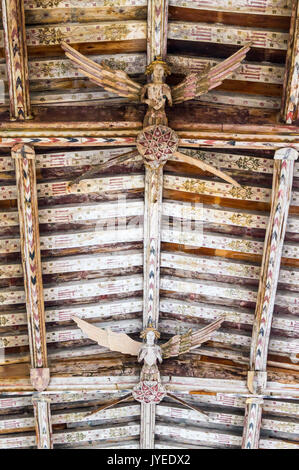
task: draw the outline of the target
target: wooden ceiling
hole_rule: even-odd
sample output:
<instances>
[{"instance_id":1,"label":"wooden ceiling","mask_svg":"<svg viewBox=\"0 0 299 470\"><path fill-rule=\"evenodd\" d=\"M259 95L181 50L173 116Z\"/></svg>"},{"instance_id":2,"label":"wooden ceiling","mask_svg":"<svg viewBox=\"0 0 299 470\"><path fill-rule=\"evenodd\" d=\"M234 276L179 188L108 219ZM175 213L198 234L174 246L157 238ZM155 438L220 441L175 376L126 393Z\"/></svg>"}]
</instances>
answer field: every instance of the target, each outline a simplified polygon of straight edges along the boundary
<instances>
[{"instance_id":1,"label":"wooden ceiling","mask_svg":"<svg viewBox=\"0 0 299 470\"><path fill-rule=\"evenodd\" d=\"M76 314L99 326L128 333L135 339L142 328L143 292L143 274L144 166L141 158L97 172L70 189L68 183L87 169L134 148L135 137L141 128L145 108L97 87L79 72L64 55L59 42L65 41L99 63L105 59L110 66L124 70L139 81L145 83L144 69L148 60L147 40L148 4L147 0L24 0L29 78L29 94L33 119L12 121L9 108L13 95L9 86L9 60L5 61L3 31L0 38L1 55L0 76L5 82L6 95L0 113L0 301L0 338L5 350L0 367L0 448L35 448L37 443L34 429L38 414L32 405L32 393L36 394L30 380L31 363L19 224L20 214L14 161L9 150L16 143L30 143L35 149L36 178L47 352L51 379L44 396L51 400L47 429L52 428L53 448L138 448L142 423L140 405L133 401L86 417L85 412L124 394L139 380L140 366L133 357L107 351L86 338L70 318ZM168 0L167 62L173 67L169 83L176 83L190 71L201 71L208 64L215 64L250 41L252 47L241 67L218 88L196 100L168 109L169 124L180 136L180 150L225 171L242 185L238 188L171 158L164 167L160 270L160 330L163 341L173 334L199 328L225 312L227 320L210 341L192 352L163 362L161 369L162 378L180 397L209 414L208 424L196 413L167 399L156 407L155 448L241 448L248 419L248 398L263 396L262 416L258 434L258 445L260 449L299 448L299 302L299 162L295 162L290 206L282 252L267 362L267 383L263 393L253 393L247 387L255 309L262 280L261 265L267 246L266 228L271 217L271 198L277 189L273 182L276 149L288 147L299 150L296 76L297 52L298 2L289 0Z\"/></svg>"}]
</instances>

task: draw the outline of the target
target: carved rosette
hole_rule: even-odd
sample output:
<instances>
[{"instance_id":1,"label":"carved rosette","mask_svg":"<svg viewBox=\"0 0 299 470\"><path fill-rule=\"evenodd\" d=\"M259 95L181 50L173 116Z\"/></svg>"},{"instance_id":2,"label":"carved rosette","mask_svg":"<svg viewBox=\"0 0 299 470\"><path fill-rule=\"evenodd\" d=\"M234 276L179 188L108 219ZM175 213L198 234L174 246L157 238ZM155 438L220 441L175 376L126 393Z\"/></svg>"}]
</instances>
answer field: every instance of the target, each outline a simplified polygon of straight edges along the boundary
<instances>
[{"instance_id":1,"label":"carved rosette","mask_svg":"<svg viewBox=\"0 0 299 470\"><path fill-rule=\"evenodd\" d=\"M151 126L147 127L141 132L139 134L137 138L137 149L144 159L144 163L152 168L157 168L165 164L168 159L177 151L179 139L175 132L170 127L158 125L160 126Z\"/></svg>"},{"instance_id":2,"label":"carved rosette","mask_svg":"<svg viewBox=\"0 0 299 470\"><path fill-rule=\"evenodd\" d=\"M132 394L136 401L143 403L151 403L156 404L160 403L166 394L166 390L164 386L160 382L154 381L141 381L138 385L133 388Z\"/></svg>"}]
</instances>

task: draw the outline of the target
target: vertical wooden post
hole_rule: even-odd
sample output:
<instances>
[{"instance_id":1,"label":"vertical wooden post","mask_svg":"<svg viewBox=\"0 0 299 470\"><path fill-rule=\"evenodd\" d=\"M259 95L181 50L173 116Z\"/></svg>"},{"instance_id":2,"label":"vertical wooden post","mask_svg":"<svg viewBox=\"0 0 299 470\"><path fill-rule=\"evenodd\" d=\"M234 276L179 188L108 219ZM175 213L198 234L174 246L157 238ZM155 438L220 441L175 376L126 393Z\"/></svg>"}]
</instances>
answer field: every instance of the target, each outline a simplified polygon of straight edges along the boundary
<instances>
[{"instance_id":1,"label":"vertical wooden post","mask_svg":"<svg viewBox=\"0 0 299 470\"><path fill-rule=\"evenodd\" d=\"M150 403L141 403L141 417L142 415L141 424L141 428L140 432L141 434L141 440L140 445L142 449L154 449L154 442L155 432L154 434L155 426L155 420L156 404Z\"/></svg>"},{"instance_id":2,"label":"vertical wooden post","mask_svg":"<svg viewBox=\"0 0 299 470\"><path fill-rule=\"evenodd\" d=\"M163 164L156 167L154 162L145 162L146 171L145 176L145 191L144 230L144 285L143 308L143 324L146 328L149 319L151 319L155 328L158 328L159 310L160 270L160 254L161 232L162 204L163 180ZM151 403L141 403L141 423L140 446L143 449L154 449L155 420L155 411L156 405Z\"/></svg>"},{"instance_id":3,"label":"vertical wooden post","mask_svg":"<svg viewBox=\"0 0 299 470\"><path fill-rule=\"evenodd\" d=\"M168 14L168 0L148 0L148 8L147 31L147 64L151 63L157 56L161 56L165 61L167 50L167 36Z\"/></svg>"},{"instance_id":4,"label":"vertical wooden post","mask_svg":"<svg viewBox=\"0 0 299 470\"><path fill-rule=\"evenodd\" d=\"M52 434L52 429L50 407L50 399L42 396L43 395L36 395L38 396L33 396L32 401L33 403L35 420L36 434L37 445L38 449L53 449Z\"/></svg>"},{"instance_id":5,"label":"vertical wooden post","mask_svg":"<svg viewBox=\"0 0 299 470\"><path fill-rule=\"evenodd\" d=\"M156 162L144 161L146 169L145 178L145 200L144 223L144 291L143 314L143 324L145 328L150 317L155 327L158 328L159 310L160 269L161 218L162 214L163 172L164 163L157 166ZM147 63L149 64L159 55L165 60L167 52L168 0L148 0L147 37ZM141 403L141 422L140 449L154 449L155 425L155 404L145 403Z\"/></svg>"},{"instance_id":6,"label":"vertical wooden post","mask_svg":"<svg viewBox=\"0 0 299 470\"><path fill-rule=\"evenodd\" d=\"M47 368L47 354L43 289L39 234L38 209L35 163L35 152L31 146L19 144L12 148L12 156L15 160L16 182L17 188L22 260L26 301L28 327L28 331L32 370L31 375L34 387L40 391L47 387L49 379L49 371Z\"/></svg>"},{"instance_id":7,"label":"vertical wooden post","mask_svg":"<svg viewBox=\"0 0 299 470\"><path fill-rule=\"evenodd\" d=\"M292 122L299 118L299 111L298 107L299 95L299 4L298 0L293 0L293 4L291 22L290 26L288 46L283 90L281 111L282 119L288 124L292 124Z\"/></svg>"},{"instance_id":8,"label":"vertical wooden post","mask_svg":"<svg viewBox=\"0 0 299 470\"><path fill-rule=\"evenodd\" d=\"M24 7L23 0L2 0L2 11L4 35L7 70L9 87L10 105L10 112L11 120L22 120L31 118L30 97L29 90L28 67Z\"/></svg>"},{"instance_id":9,"label":"vertical wooden post","mask_svg":"<svg viewBox=\"0 0 299 470\"><path fill-rule=\"evenodd\" d=\"M248 386L252 393L262 393L263 383L265 384L266 380L264 376L266 375L268 349L274 305L278 281L283 246L290 202L293 178L294 162L298 156L298 152L291 148L283 148L276 151L274 159L274 168L272 190L271 210L265 238L261 272L253 328L250 358L250 369Z\"/></svg>"},{"instance_id":10,"label":"vertical wooden post","mask_svg":"<svg viewBox=\"0 0 299 470\"><path fill-rule=\"evenodd\" d=\"M242 449L258 449L259 447L260 427L261 429L262 411L263 399L257 397L253 397L246 400L245 418L242 441Z\"/></svg>"},{"instance_id":11,"label":"vertical wooden post","mask_svg":"<svg viewBox=\"0 0 299 470\"><path fill-rule=\"evenodd\" d=\"M160 265L161 220L162 214L163 169L163 164L156 168L154 164L145 162L146 171L145 176L145 199L144 222L144 286L143 317L143 326L146 327L150 317L156 329L158 325L159 311Z\"/></svg>"}]
</instances>

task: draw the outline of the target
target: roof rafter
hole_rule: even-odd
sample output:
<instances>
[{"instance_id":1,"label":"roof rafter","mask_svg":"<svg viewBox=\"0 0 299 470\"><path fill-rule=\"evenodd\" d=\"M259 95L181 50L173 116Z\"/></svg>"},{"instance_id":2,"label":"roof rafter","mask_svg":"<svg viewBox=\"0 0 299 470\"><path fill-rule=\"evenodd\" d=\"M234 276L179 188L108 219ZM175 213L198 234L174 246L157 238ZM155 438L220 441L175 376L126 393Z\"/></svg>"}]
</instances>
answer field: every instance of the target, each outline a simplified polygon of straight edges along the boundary
<instances>
[{"instance_id":1,"label":"roof rafter","mask_svg":"<svg viewBox=\"0 0 299 470\"><path fill-rule=\"evenodd\" d=\"M12 148L12 156L15 161L16 180L21 242L21 251L26 301L29 345L31 362L31 369L30 373L32 385L39 391L44 390L50 381L47 354L45 319L42 273L40 250L37 194L35 160L35 152L31 146L19 144ZM36 427L36 435L38 448L51 448L51 428L50 403L37 397L33 402Z\"/></svg>"},{"instance_id":2,"label":"roof rafter","mask_svg":"<svg viewBox=\"0 0 299 470\"><path fill-rule=\"evenodd\" d=\"M252 393L262 393L258 383L260 376L262 388L266 379L261 376L266 373L268 350L274 306L280 268L283 245L286 229L287 219L291 198L291 193L294 167L294 163L298 156L298 152L291 148L283 148L275 152L272 192L271 210L265 238L261 272L254 320L250 358L249 389Z\"/></svg>"},{"instance_id":3,"label":"roof rafter","mask_svg":"<svg viewBox=\"0 0 299 470\"><path fill-rule=\"evenodd\" d=\"M283 95L282 100L282 106L281 110L282 118L288 125L299 118L298 108L299 92L299 3L297 0L293 0L293 5L290 29L286 63Z\"/></svg>"},{"instance_id":4,"label":"roof rafter","mask_svg":"<svg viewBox=\"0 0 299 470\"><path fill-rule=\"evenodd\" d=\"M160 256L161 234L162 202L163 180L163 164L157 167L154 164L146 163L144 201L145 199L144 218L144 283L143 316L143 327L147 325L150 318L153 322L156 329L158 326L160 278ZM157 56L166 57L167 45L168 5L168 0L148 0L147 64L151 63ZM155 413L156 405L153 403L141 403L141 409L140 448L154 448L155 426Z\"/></svg>"},{"instance_id":5,"label":"roof rafter","mask_svg":"<svg viewBox=\"0 0 299 470\"><path fill-rule=\"evenodd\" d=\"M22 120L31 118L30 99L29 89L28 66L24 8L24 4L23 0L2 0L3 24L4 31L5 49L8 76L10 103L10 115L12 120Z\"/></svg>"}]
</instances>

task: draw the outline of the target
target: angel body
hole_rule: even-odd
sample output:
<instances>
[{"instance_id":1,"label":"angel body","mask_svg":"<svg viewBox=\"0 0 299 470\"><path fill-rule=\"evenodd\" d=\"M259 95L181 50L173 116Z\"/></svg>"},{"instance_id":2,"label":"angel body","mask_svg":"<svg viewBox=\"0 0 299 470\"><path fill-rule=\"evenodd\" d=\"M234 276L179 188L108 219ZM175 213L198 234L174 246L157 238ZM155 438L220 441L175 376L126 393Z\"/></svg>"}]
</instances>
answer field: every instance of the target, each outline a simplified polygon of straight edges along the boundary
<instances>
[{"instance_id":1,"label":"angel body","mask_svg":"<svg viewBox=\"0 0 299 470\"><path fill-rule=\"evenodd\" d=\"M148 105L148 108L143 123L144 127L155 125L168 125L168 120L165 111L165 104L172 105L172 98L171 89L164 81L165 73L166 69L164 64L156 62L152 64L152 79L153 81L143 86L141 93L140 101Z\"/></svg>"},{"instance_id":2,"label":"angel body","mask_svg":"<svg viewBox=\"0 0 299 470\"><path fill-rule=\"evenodd\" d=\"M148 331L146 335L146 343L142 345L138 354L138 362L144 362L141 373L140 381L155 381L160 382L160 375L157 364L157 360L162 364L162 352L161 347L155 344L155 331Z\"/></svg>"}]
</instances>

